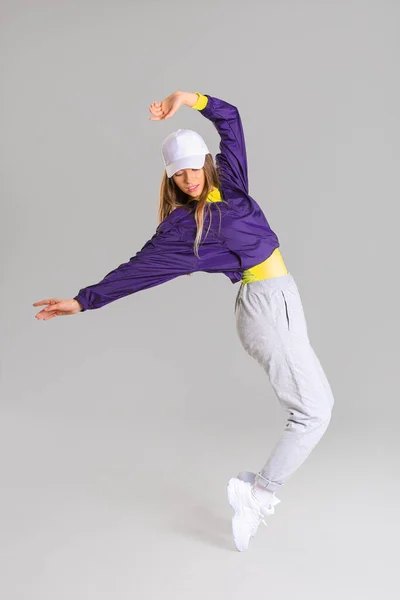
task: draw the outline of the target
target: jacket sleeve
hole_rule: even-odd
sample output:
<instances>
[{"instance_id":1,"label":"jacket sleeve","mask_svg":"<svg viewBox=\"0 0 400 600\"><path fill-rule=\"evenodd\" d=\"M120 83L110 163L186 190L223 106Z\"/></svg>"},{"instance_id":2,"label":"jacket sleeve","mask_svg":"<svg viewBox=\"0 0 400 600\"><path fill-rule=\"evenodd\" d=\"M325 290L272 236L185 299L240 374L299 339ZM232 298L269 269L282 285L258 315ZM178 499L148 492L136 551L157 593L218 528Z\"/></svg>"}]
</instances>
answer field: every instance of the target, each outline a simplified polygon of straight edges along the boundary
<instances>
[{"instance_id":1,"label":"jacket sleeve","mask_svg":"<svg viewBox=\"0 0 400 600\"><path fill-rule=\"evenodd\" d=\"M100 282L81 289L74 298L82 304L83 311L100 308L116 300L139 291L162 284L179 276L191 273L197 270L197 263L195 255L188 252L182 252L182 245L179 230L175 227L163 221L151 239L147 241L141 250L127 262L120 265L105 276Z\"/></svg>"},{"instance_id":2,"label":"jacket sleeve","mask_svg":"<svg viewBox=\"0 0 400 600\"><path fill-rule=\"evenodd\" d=\"M199 110L201 114L212 122L217 130L220 137L220 153L216 155L215 160L222 181L227 184L232 183L248 194L248 173L247 158L244 134L241 119L238 109L234 106L218 98L198 93L198 101L192 108Z\"/></svg>"}]
</instances>

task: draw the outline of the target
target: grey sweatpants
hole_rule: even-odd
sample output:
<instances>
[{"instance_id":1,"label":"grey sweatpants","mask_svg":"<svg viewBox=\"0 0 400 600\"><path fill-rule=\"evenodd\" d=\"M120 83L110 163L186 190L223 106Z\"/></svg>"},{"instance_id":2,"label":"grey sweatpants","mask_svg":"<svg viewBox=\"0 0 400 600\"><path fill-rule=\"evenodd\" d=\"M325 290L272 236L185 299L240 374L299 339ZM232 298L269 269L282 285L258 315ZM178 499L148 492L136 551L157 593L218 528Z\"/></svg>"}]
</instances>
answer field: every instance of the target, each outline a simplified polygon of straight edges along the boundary
<instances>
[{"instance_id":1,"label":"grey sweatpants","mask_svg":"<svg viewBox=\"0 0 400 600\"><path fill-rule=\"evenodd\" d=\"M241 284L236 298L235 311L237 332L244 349L263 367L282 406L288 412L288 419L282 435L265 465L256 475L256 484L271 491L277 491L289 476L301 465L324 434L329 424L334 400L331 388L319 361L310 343L305 316L299 292L293 276L289 273L287 275Z\"/></svg>"}]
</instances>

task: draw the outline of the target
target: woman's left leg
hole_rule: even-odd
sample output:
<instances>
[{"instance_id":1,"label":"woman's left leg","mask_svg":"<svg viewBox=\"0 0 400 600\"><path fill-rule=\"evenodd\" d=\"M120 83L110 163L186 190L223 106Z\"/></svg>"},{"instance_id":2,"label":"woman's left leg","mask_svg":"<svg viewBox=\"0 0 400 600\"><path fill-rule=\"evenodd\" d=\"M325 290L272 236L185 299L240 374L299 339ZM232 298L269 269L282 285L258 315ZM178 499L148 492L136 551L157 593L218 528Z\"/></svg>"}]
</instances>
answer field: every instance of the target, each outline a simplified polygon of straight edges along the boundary
<instances>
[{"instance_id":1,"label":"woman's left leg","mask_svg":"<svg viewBox=\"0 0 400 600\"><path fill-rule=\"evenodd\" d=\"M260 522L265 521L265 517L274 513L274 506L281 501L274 495L287 479L305 460L327 429L334 401L331 389L317 357L309 341L306 322L300 297L296 284L291 274L283 276L241 284L235 306L237 329L243 347L266 371L277 397L288 415L287 423L282 435L266 463L257 475L246 473L230 479L228 486L228 500L234 511L232 522L233 537L237 548L242 551L247 549L251 538L256 534Z\"/></svg>"},{"instance_id":2,"label":"woman's left leg","mask_svg":"<svg viewBox=\"0 0 400 600\"><path fill-rule=\"evenodd\" d=\"M259 487L275 493L292 473L301 465L324 434L330 421L334 400L331 388L317 356L310 343L302 303L294 278L290 275L248 283L241 290L236 313L239 337L245 349L265 369L277 397L288 414L287 423L280 438L266 463L257 475L255 483Z\"/></svg>"}]
</instances>

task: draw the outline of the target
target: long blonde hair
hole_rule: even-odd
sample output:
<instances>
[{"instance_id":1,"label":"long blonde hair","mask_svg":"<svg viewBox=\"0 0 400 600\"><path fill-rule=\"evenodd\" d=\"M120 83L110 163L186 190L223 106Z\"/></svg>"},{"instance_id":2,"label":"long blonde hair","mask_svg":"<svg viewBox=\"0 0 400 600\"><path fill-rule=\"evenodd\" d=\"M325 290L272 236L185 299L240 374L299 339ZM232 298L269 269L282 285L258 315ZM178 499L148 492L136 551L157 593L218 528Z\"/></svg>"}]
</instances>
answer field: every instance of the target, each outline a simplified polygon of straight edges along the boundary
<instances>
[{"instance_id":1,"label":"long blonde hair","mask_svg":"<svg viewBox=\"0 0 400 600\"><path fill-rule=\"evenodd\" d=\"M209 152L205 158L204 168L205 178L205 185L196 203L194 214L197 227L197 231L194 243L194 253L199 258L198 251L203 230L205 215L206 208L210 217L210 222L206 236L210 228L212 219L210 203L206 201L209 193L214 188L220 188L220 179L211 154ZM190 197L181 190L176 184L173 177L168 178L165 170L161 184L158 217L159 223L165 219L174 209L181 207L186 207ZM219 206L218 208L221 218L221 212ZM225 202L222 198L221 202Z\"/></svg>"}]
</instances>

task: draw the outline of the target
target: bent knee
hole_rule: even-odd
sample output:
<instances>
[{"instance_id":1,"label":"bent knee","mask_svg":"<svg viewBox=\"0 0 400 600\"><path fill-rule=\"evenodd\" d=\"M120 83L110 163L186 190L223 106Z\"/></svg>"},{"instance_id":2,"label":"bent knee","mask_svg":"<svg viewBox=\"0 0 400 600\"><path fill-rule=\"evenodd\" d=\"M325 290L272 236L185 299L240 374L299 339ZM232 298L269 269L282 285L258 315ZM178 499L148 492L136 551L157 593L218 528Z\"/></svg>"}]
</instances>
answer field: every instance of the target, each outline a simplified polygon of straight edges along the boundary
<instances>
[{"instance_id":1,"label":"bent knee","mask_svg":"<svg viewBox=\"0 0 400 600\"><path fill-rule=\"evenodd\" d=\"M332 415L332 411L331 407L327 407L322 410L315 416L313 420L315 429L320 429L323 431L325 431L329 425Z\"/></svg>"},{"instance_id":2,"label":"bent knee","mask_svg":"<svg viewBox=\"0 0 400 600\"><path fill-rule=\"evenodd\" d=\"M331 419L332 413L331 408L327 407L314 413L310 412L306 414L298 415L292 415L289 420L297 429L301 428L304 434L318 430L321 430L321 434L325 431L329 424Z\"/></svg>"}]
</instances>

